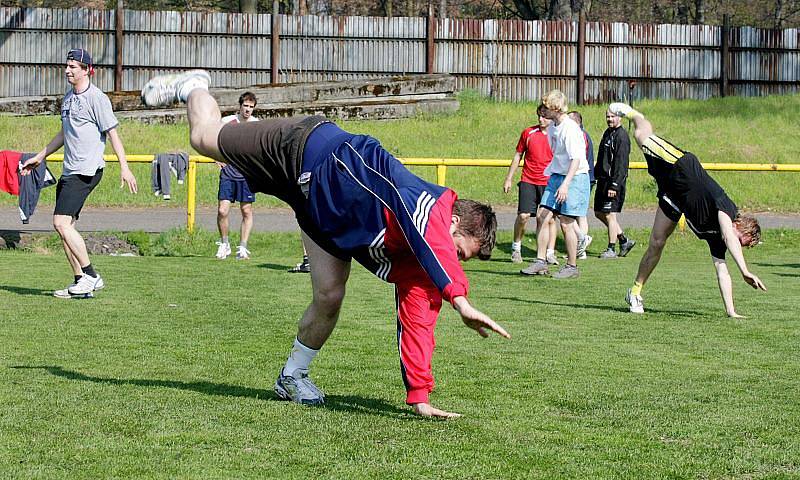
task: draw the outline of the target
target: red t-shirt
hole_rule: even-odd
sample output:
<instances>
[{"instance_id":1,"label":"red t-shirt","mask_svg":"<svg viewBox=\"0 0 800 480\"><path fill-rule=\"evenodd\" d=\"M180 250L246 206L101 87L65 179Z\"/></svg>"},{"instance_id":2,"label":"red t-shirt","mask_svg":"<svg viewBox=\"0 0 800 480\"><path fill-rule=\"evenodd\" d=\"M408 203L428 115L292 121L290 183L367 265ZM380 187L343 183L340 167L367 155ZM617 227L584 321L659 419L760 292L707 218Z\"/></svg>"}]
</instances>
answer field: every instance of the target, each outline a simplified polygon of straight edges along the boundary
<instances>
[{"instance_id":1,"label":"red t-shirt","mask_svg":"<svg viewBox=\"0 0 800 480\"><path fill-rule=\"evenodd\" d=\"M521 180L524 182L536 185L547 185L549 177L543 174L546 167L550 164L553 156L546 132L537 125L526 128L521 135L516 148L516 152L521 154L524 153L524 162Z\"/></svg>"}]
</instances>

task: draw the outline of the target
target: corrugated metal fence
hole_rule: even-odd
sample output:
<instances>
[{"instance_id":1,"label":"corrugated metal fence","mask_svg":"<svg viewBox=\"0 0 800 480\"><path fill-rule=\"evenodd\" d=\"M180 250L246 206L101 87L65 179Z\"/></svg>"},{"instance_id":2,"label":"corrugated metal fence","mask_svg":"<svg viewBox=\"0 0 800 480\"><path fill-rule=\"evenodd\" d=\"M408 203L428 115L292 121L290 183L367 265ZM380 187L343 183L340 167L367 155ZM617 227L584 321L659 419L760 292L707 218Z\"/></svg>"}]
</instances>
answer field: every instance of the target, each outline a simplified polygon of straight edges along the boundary
<instances>
[{"instance_id":1,"label":"corrugated metal fence","mask_svg":"<svg viewBox=\"0 0 800 480\"><path fill-rule=\"evenodd\" d=\"M534 100L550 88L560 88L574 98L580 87L585 102L601 102L628 97L630 81L636 81L635 98L706 98L722 94L751 95L798 92L800 82L800 29L770 30L741 27L666 25L636 25L621 23L440 19L412 18L293 16L278 15L277 43L272 42L272 16L218 13L123 11L120 76L115 78L117 41L115 11L77 9L0 8L0 97L62 94L67 86L62 75L65 51L80 46L90 50L98 67L96 83L105 90L137 90L154 74L189 68L205 68L211 72L215 86L237 88L245 85L347 79L418 73L451 73L457 78L458 88L471 88L501 100ZM271 72L273 49L277 52L277 72Z\"/></svg>"}]
</instances>

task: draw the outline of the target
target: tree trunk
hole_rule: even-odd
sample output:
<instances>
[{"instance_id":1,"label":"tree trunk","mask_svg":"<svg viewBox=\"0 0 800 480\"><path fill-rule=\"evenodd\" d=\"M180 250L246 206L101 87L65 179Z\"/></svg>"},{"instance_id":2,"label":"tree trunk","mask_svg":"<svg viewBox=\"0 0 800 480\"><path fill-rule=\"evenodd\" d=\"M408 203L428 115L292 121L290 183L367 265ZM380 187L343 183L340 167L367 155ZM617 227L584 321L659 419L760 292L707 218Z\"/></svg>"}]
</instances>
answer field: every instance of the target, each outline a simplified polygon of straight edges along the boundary
<instances>
[{"instance_id":1,"label":"tree trunk","mask_svg":"<svg viewBox=\"0 0 800 480\"><path fill-rule=\"evenodd\" d=\"M240 13L255 14L259 11L257 8L258 4L257 0L239 0Z\"/></svg>"},{"instance_id":2,"label":"tree trunk","mask_svg":"<svg viewBox=\"0 0 800 480\"><path fill-rule=\"evenodd\" d=\"M550 20L554 20L571 21L575 19L575 16L572 7L572 0L550 0L548 18Z\"/></svg>"},{"instance_id":3,"label":"tree trunk","mask_svg":"<svg viewBox=\"0 0 800 480\"><path fill-rule=\"evenodd\" d=\"M773 28L778 29L782 28L783 20L784 0L776 0L774 13L773 20Z\"/></svg>"},{"instance_id":4,"label":"tree trunk","mask_svg":"<svg viewBox=\"0 0 800 480\"><path fill-rule=\"evenodd\" d=\"M384 12L386 17L391 18L393 17L393 0L384 0L383 4L384 8Z\"/></svg>"},{"instance_id":5,"label":"tree trunk","mask_svg":"<svg viewBox=\"0 0 800 480\"><path fill-rule=\"evenodd\" d=\"M700 25L704 25L706 20L705 18L706 6L706 0L695 0L695 24Z\"/></svg>"},{"instance_id":6,"label":"tree trunk","mask_svg":"<svg viewBox=\"0 0 800 480\"><path fill-rule=\"evenodd\" d=\"M447 9L447 0L440 0L439 5L439 17L442 18L447 18L448 14Z\"/></svg>"}]
</instances>

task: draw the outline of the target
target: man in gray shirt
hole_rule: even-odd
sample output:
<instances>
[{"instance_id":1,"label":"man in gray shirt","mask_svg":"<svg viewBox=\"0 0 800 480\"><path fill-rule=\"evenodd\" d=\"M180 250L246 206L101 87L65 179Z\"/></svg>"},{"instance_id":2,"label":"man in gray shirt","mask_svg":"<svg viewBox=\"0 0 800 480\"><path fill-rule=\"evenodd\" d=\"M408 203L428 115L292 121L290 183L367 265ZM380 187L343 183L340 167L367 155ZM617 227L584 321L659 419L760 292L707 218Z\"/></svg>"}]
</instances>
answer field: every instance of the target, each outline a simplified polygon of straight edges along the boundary
<instances>
[{"instance_id":1,"label":"man in gray shirt","mask_svg":"<svg viewBox=\"0 0 800 480\"><path fill-rule=\"evenodd\" d=\"M106 139L110 139L121 168L121 186L126 184L131 193L137 193L136 179L128 167L123 146L116 129L118 124L108 97L90 82L94 71L91 55L85 49L73 49L68 52L65 73L66 78L71 87L64 97L61 108L62 128L42 151L23 164L21 175L27 175L50 154L64 146L63 172L57 186L53 225L61 238L63 247L74 274L74 282L65 289L55 291L53 295L60 298L91 297L94 291L104 288L104 281L91 265L84 240L75 227L75 223L88 196L101 180L105 163L103 157Z\"/></svg>"}]
</instances>

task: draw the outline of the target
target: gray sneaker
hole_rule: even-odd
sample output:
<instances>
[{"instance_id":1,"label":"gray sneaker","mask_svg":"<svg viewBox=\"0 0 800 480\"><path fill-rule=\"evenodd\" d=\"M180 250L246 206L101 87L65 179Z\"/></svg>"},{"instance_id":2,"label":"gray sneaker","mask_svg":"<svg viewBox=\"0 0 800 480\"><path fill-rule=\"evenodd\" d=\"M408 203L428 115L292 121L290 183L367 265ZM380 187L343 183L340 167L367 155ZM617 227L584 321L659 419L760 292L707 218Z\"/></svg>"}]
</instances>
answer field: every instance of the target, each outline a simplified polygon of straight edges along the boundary
<instances>
[{"instance_id":1,"label":"gray sneaker","mask_svg":"<svg viewBox=\"0 0 800 480\"><path fill-rule=\"evenodd\" d=\"M519 271L524 275L548 275L549 273L547 262L541 259L537 258L526 268Z\"/></svg>"},{"instance_id":2,"label":"gray sneaker","mask_svg":"<svg viewBox=\"0 0 800 480\"><path fill-rule=\"evenodd\" d=\"M512 250L511 257L511 262L517 264L521 263L523 262L523 258L521 254L521 251L517 250Z\"/></svg>"},{"instance_id":3,"label":"gray sneaker","mask_svg":"<svg viewBox=\"0 0 800 480\"><path fill-rule=\"evenodd\" d=\"M553 279L559 279L578 278L580 275L580 273L577 266L570 265L566 263L559 271L553 275Z\"/></svg>"},{"instance_id":4,"label":"gray sneaker","mask_svg":"<svg viewBox=\"0 0 800 480\"><path fill-rule=\"evenodd\" d=\"M615 259L618 257L616 253L613 249L606 249L608 250L602 252L599 256L600 259Z\"/></svg>"},{"instance_id":5,"label":"gray sneaker","mask_svg":"<svg viewBox=\"0 0 800 480\"><path fill-rule=\"evenodd\" d=\"M141 92L141 99L143 104L149 106L166 106L179 101L185 102L190 91L194 88L203 88L207 89L210 84L210 77L207 71L201 70L190 70L185 72L180 73L157 76L148 81Z\"/></svg>"},{"instance_id":6,"label":"gray sneaker","mask_svg":"<svg viewBox=\"0 0 800 480\"><path fill-rule=\"evenodd\" d=\"M619 256L621 257L625 257L632 249L636 244L635 240L630 239L629 240L621 245L620 248Z\"/></svg>"},{"instance_id":7,"label":"gray sneaker","mask_svg":"<svg viewBox=\"0 0 800 480\"><path fill-rule=\"evenodd\" d=\"M305 405L323 405L325 401L324 393L314 384L308 376L308 371L298 369L290 376L285 376L282 369L275 383L274 390L280 399L286 400Z\"/></svg>"},{"instance_id":8,"label":"gray sneaker","mask_svg":"<svg viewBox=\"0 0 800 480\"><path fill-rule=\"evenodd\" d=\"M556 257L556 255L554 252L546 255L546 260L547 264L552 265L559 265L559 262Z\"/></svg>"}]
</instances>

